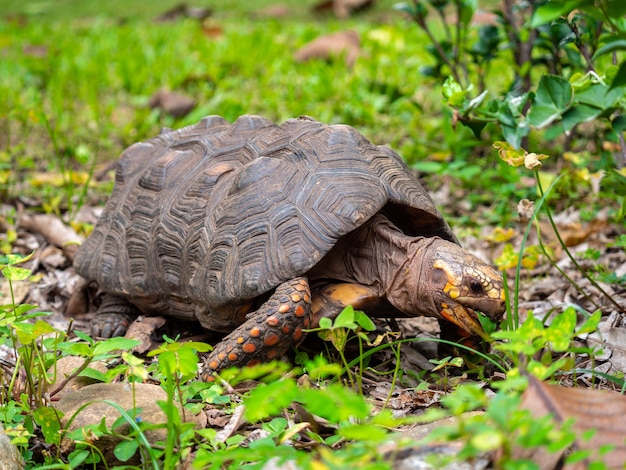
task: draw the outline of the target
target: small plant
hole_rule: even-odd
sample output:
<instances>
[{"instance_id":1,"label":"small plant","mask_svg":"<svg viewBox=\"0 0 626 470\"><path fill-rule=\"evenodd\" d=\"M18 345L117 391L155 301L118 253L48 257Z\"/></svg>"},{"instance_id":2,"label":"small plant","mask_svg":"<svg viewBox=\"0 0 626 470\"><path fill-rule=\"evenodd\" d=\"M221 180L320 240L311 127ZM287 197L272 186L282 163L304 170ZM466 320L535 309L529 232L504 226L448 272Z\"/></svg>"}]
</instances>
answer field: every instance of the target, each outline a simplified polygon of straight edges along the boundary
<instances>
[{"instance_id":1,"label":"small plant","mask_svg":"<svg viewBox=\"0 0 626 470\"><path fill-rule=\"evenodd\" d=\"M321 318L319 322L319 328L312 330L308 332L317 332L319 337L323 340L331 343L339 355L345 371L352 386L357 386L358 390L362 390L361 375L364 368L363 357L363 345L369 343L369 339L364 331L375 331L375 326L371 319L361 311L356 310L351 306L346 306L334 320L327 318ZM356 378L358 384L355 384L355 379L351 371L350 365L345 355L345 350L347 342L351 339L351 335L358 340L359 350L360 368Z\"/></svg>"},{"instance_id":2,"label":"small plant","mask_svg":"<svg viewBox=\"0 0 626 470\"><path fill-rule=\"evenodd\" d=\"M454 111L455 120L468 127L478 136L489 123L497 124L506 141L515 148L526 144L531 128L548 130L545 135L549 140L564 134L571 143L579 126L589 121L606 122L602 134L597 135L597 145L601 149L601 139L620 140L622 158L626 155L623 138L617 139L626 126L624 95L622 89L626 84L626 62L619 62L617 54L626 49L621 38L626 32L626 25L623 21L624 6L612 1L600 1L601 7L586 1L542 1L516 5L506 0L492 13L492 21L472 31L472 19L477 15L477 2L462 0L414 0L396 7L410 15L430 39L429 51L436 64L423 70L425 74L445 81L442 92L444 100ZM500 91L488 80L498 74L502 76L504 64L512 64L513 75ZM427 18L432 9L440 19L444 34L442 39L437 38ZM445 13L450 7L454 12L455 22L451 23ZM488 100L490 94L497 96Z\"/></svg>"},{"instance_id":3,"label":"small plant","mask_svg":"<svg viewBox=\"0 0 626 470\"><path fill-rule=\"evenodd\" d=\"M389 412L374 413L366 398L339 383L331 383L320 386L297 380L292 374L256 386L243 401L244 415L249 422L254 423L262 421L260 438L248 443L232 438L224 442L218 439L215 431L207 430L201 432L209 442L199 448L193 468L235 468L246 464L263 465L271 460L276 465L285 465L290 462L306 469L318 465L343 466L347 465L368 468L387 468L384 457L377 451L379 445L391 437L390 429L412 420L394 419ZM318 379L336 374L337 369L319 357L304 364L309 375ZM269 369L282 366L277 363L250 368L240 372L248 376L264 376ZM296 421L282 417L287 410L299 416ZM324 432L318 422L319 417L324 421ZM240 378L234 378L235 384Z\"/></svg>"}]
</instances>

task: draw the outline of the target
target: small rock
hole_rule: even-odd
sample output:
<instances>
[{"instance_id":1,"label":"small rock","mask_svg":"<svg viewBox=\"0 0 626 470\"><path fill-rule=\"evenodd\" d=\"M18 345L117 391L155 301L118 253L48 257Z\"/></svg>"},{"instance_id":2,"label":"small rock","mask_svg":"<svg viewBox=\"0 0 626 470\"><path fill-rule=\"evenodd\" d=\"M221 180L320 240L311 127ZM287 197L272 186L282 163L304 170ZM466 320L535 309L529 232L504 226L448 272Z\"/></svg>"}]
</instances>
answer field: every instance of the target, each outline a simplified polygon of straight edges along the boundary
<instances>
[{"instance_id":1,"label":"small rock","mask_svg":"<svg viewBox=\"0 0 626 470\"><path fill-rule=\"evenodd\" d=\"M25 463L19 451L16 446L12 444L10 439L4 432L0 426L0 470L20 470L25 468Z\"/></svg>"},{"instance_id":2,"label":"small rock","mask_svg":"<svg viewBox=\"0 0 626 470\"><path fill-rule=\"evenodd\" d=\"M167 400L167 393L158 385L135 383L135 394L130 383L100 383L86 386L78 390L66 393L54 406L64 414L61 425L66 426L70 418L82 407L86 404L91 403L81 410L69 426L70 431L89 425L98 425L103 419L107 426L111 426L120 416L117 410L103 401L107 400L117 403L123 410L130 410L134 407L142 410L141 414L137 415L136 419L146 423L157 424L167 423L167 417L156 402ZM107 435L101 437L94 442L102 452L106 461L110 463L117 462L113 452L120 439ZM166 440L166 428L146 430L145 435L150 443ZM129 423L124 423L115 429L116 433L128 435L130 427ZM188 422L196 422L195 416L187 414L184 420ZM176 405L182 415L182 410L180 406Z\"/></svg>"},{"instance_id":3,"label":"small rock","mask_svg":"<svg viewBox=\"0 0 626 470\"><path fill-rule=\"evenodd\" d=\"M380 449L381 452L386 453L391 450L396 456L393 468L396 470L411 470L420 469L429 470L435 468L442 468L445 470L483 470L487 468L489 464L489 460L486 456L475 459L472 463L462 461L449 463L443 467L436 467L431 463L437 461L437 457L446 458L452 457L459 453L463 445L459 442L444 442L442 443L432 443L394 450ZM399 437L419 441L423 439L430 434L433 430L442 426L449 426L454 424L459 419L455 417L450 417L431 423L417 426L404 430L399 433ZM466 413L466 416L472 416L481 412Z\"/></svg>"},{"instance_id":4,"label":"small rock","mask_svg":"<svg viewBox=\"0 0 626 470\"><path fill-rule=\"evenodd\" d=\"M66 356L59 359L56 363L56 381L50 386L49 390L54 391L78 368L84 364L85 359L75 356ZM74 391L92 384L96 381L88 377L74 377L67 382L61 391L54 395L59 398L69 392ZM101 362L92 362L88 367L96 370L102 373L106 373L107 369L106 365ZM52 374L55 372L52 367L47 373Z\"/></svg>"}]
</instances>

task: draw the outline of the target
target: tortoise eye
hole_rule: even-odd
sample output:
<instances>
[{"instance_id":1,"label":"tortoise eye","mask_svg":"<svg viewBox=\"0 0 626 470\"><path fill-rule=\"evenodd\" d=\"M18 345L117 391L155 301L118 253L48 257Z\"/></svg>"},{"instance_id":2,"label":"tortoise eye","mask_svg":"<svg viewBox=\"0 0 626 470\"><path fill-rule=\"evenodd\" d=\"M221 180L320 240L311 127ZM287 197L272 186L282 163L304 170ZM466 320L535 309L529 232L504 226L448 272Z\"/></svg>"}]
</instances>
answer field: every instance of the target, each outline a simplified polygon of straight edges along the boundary
<instances>
[{"instance_id":1,"label":"tortoise eye","mask_svg":"<svg viewBox=\"0 0 626 470\"><path fill-rule=\"evenodd\" d=\"M470 282L470 288L474 293L479 294L484 292L482 284L478 280L472 279Z\"/></svg>"}]
</instances>

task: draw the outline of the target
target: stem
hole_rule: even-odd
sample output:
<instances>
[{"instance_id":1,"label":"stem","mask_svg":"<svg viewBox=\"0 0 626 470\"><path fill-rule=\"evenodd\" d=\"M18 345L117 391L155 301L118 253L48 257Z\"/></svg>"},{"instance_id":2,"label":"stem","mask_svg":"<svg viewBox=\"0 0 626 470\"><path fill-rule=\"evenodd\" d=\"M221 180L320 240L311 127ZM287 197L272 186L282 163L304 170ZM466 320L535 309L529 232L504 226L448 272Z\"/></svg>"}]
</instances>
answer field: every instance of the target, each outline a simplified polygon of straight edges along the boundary
<instances>
[{"instance_id":1,"label":"stem","mask_svg":"<svg viewBox=\"0 0 626 470\"><path fill-rule=\"evenodd\" d=\"M587 71L595 71L592 61L591 56L586 44L581 39L579 29L576 23L571 23L570 27L576 38L575 44L583 57L587 65Z\"/></svg>"},{"instance_id":2,"label":"stem","mask_svg":"<svg viewBox=\"0 0 626 470\"><path fill-rule=\"evenodd\" d=\"M552 228L554 231L560 245L570 260L578 271L612 304L616 307L618 311L623 311L623 307L612 298L594 279L592 279L578 263L573 256L560 236L558 229L553 219L550 210L546 207L546 213ZM535 174L539 191L542 196L544 196L542 185L537 170Z\"/></svg>"},{"instance_id":3,"label":"stem","mask_svg":"<svg viewBox=\"0 0 626 470\"><path fill-rule=\"evenodd\" d=\"M434 36L428 27L424 18L419 17L414 19L420 27L424 30L437 51L440 57L441 61L449 67L454 78L459 84L461 81L457 71L453 64L450 62L446 54L441 45Z\"/></svg>"},{"instance_id":4,"label":"stem","mask_svg":"<svg viewBox=\"0 0 626 470\"><path fill-rule=\"evenodd\" d=\"M514 296L513 301L514 315L517 323L519 317L518 307L519 305L519 295L521 271L523 255L530 230L535 220L540 209L547 198L547 196L555 185L563 175L562 174L553 180L545 194L541 191L541 197L536 205L530 218L523 236L516 265L515 281L514 286ZM538 171L535 171L535 177L539 180ZM516 328L519 324L515 324Z\"/></svg>"}]
</instances>

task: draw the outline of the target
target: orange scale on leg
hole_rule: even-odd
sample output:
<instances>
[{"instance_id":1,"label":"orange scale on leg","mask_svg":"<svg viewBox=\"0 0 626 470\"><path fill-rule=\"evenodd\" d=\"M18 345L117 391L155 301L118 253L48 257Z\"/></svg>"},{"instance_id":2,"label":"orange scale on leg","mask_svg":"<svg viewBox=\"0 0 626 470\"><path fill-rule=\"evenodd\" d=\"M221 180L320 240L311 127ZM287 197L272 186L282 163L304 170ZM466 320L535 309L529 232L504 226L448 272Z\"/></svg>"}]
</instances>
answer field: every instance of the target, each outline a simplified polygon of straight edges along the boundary
<instances>
[{"instance_id":1,"label":"orange scale on leg","mask_svg":"<svg viewBox=\"0 0 626 470\"><path fill-rule=\"evenodd\" d=\"M265 320L266 324L270 325L271 326L275 326L279 325L280 322L278 318L274 316L270 316Z\"/></svg>"},{"instance_id":2,"label":"orange scale on leg","mask_svg":"<svg viewBox=\"0 0 626 470\"><path fill-rule=\"evenodd\" d=\"M303 317L306 313L306 312L304 308L302 305L298 305L294 310L294 315L299 318Z\"/></svg>"},{"instance_id":3,"label":"orange scale on leg","mask_svg":"<svg viewBox=\"0 0 626 470\"><path fill-rule=\"evenodd\" d=\"M257 337L259 336L261 332L259 328L258 327L254 327L249 331L249 335L252 337Z\"/></svg>"},{"instance_id":4,"label":"orange scale on leg","mask_svg":"<svg viewBox=\"0 0 626 470\"><path fill-rule=\"evenodd\" d=\"M278 335L274 334L268 334L264 339L264 345L268 346L272 346L277 344L278 343L280 339Z\"/></svg>"},{"instance_id":5,"label":"orange scale on leg","mask_svg":"<svg viewBox=\"0 0 626 470\"><path fill-rule=\"evenodd\" d=\"M279 313L284 314L290 311L291 308L289 304L284 303L279 306L278 311Z\"/></svg>"},{"instance_id":6,"label":"orange scale on leg","mask_svg":"<svg viewBox=\"0 0 626 470\"><path fill-rule=\"evenodd\" d=\"M299 327L295 329L293 334L292 336L293 340L297 342L298 341L302 338L302 329Z\"/></svg>"},{"instance_id":7,"label":"orange scale on leg","mask_svg":"<svg viewBox=\"0 0 626 470\"><path fill-rule=\"evenodd\" d=\"M256 346L252 343L247 343L243 345L242 350L246 353L250 354L256 352Z\"/></svg>"}]
</instances>

